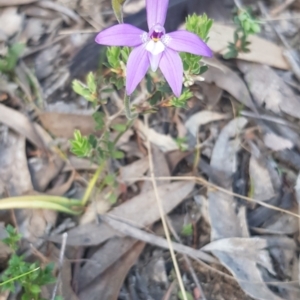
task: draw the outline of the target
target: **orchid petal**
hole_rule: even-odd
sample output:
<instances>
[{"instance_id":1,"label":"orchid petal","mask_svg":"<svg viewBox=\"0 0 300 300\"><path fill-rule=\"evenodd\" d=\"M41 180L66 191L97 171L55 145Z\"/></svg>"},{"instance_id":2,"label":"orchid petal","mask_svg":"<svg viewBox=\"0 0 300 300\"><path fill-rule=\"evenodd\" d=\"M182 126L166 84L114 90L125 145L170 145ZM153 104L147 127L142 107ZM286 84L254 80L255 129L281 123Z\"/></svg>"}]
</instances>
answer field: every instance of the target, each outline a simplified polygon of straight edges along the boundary
<instances>
[{"instance_id":1,"label":"orchid petal","mask_svg":"<svg viewBox=\"0 0 300 300\"><path fill-rule=\"evenodd\" d=\"M147 43L146 48L146 50L150 52L152 53L150 54L156 55L164 51L165 49L165 45L160 41L156 42L152 40L151 40Z\"/></svg>"},{"instance_id":2,"label":"orchid petal","mask_svg":"<svg viewBox=\"0 0 300 300\"><path fill-rule=\"evenodd\" d=\"M183 80L183 66L182 61L178 53L177 52L172 50L173 49L166 48L161 58L159 65L159 67L170 86L172 90L176 97L178 97L181 95Z\"/></svg>"},{"instance_id":3,"label":"orchid petal","mask_svg":"<svg viewBox=\"0 0 300 300\"><path fill-rule=\"evenodd\" d=\"M186 52L197 55L202 56L212 57L213 54L211 49L208 47L206 43L199 38L196 34L189 32L185 30L180 30L178 31L172 32L165 35L163 42L170 48L176 51L181 52Z\"/></svg>"},{"instance_id":4,"label":"orchid petal","mask_svg":"<svg viewBox=\"0 0 300 300\"><path fill-rule=\"evenodd\" d=\"M150 64L149 60L148 55L149 52L145 49L144 45L141 45L141 46L134 48L130 54L128 60L127 64L126 77L126 91L128 95L132 94L132 93L145 75L148 69Z\"/></svg>"},{"instance_id":5,"label":"orchid petal","mask_svg":"<svg viewBox=\"0 0 300 300\"><path fill-rule=\"evenodd\" d=\"M143 42L143 36L148 34L147 33L140 29L136 27L129 24L120 24L113 26L106 29L102 31L96 36L95 41L99 44L111 46L126 46L133 47L141 45Z\"/></svg>"},{"instance_id":6,"label":"orchid petal","mask_svg":"<svg viewBox=\"0 0 300 300\"><path fill-rule=\"evenodd\" d=\"M161 57L162 57L163 53L160 53L156 55L151 54L153 53L148 53L148 55L150 62L151 69L154 73L156 71L159 65Z\"/></svg>"},{"instance_id":7,"label":"orchid petal","mask_svg":"<svg viewBox=\"0 0 300 300\"><path fill-rule=\"evenodd\" d=\"M149 30L155 25L159 24L163 27L165 23L169 0L146 0L147 18L148 26Z\"/></svg>"}]
</instances>

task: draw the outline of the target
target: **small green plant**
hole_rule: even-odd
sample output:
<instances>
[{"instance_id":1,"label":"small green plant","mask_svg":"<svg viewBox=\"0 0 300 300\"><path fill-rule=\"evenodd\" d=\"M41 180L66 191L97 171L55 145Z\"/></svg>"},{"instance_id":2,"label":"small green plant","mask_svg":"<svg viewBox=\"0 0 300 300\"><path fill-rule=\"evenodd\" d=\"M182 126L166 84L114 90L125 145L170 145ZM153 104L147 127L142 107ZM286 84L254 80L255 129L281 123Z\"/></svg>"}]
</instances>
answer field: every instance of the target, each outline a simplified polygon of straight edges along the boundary
<instances>
[{"instance_id":1,"label":"small green plant","mask_svg":"<svg viewBox=\"0 0 300 300\"><path fill-rule=\"evenodd\" d=\"M191 32L199 36L204 42L208 42L209 38L209 32L213 24L213 20L209 18L204 14L201 16L194 14L187 17L186 20L186 30ZM187 53L181 53L181 57L183 61L185 76L189 78L194 75L201 75L207 70L207 66L201 62L202 58L203 57Z\"/></svg>"},{"instance_id":2,"label":"small green plant","mask_svg":"<svg viewBox=\"0 0 300 300\"><path fill-rule=\"evenodd\" d=\"M73 80L72 85L74 91L78 94L85 98L87 100L91 102L93 102L97 101L98 97L97 92L97 86L95 77L93 73L91 71L87 76L87 83L85 84L78 80Z\"/></svg>"},{"instance_id":3,"label":"small green plant","mask_svg":"<svg viewBox=\"0 0 300 300\"><path fill-rule=\"evenodd\" d=\"M173 97L170 102L171 106L179 108L186 108L187 101L193 96L192 92L188 89L184 89L182 93L179 98Z\"/></svg>"},{"instance_id":4,"label":"small green plant","mask_svg":"<svg viewBox=\"0 0 300 300\"><path fill-rule=\"evenodd\" d=\"M25 48L25 46L24 44L16 43L9 47L9 48L6 55L2 58L0 58L0 72L7 73L12 72L15 68L17 63L20 56L23 52Z\"/></svg>"},{"instance_id":5,"label":"small green plant","mask_svg":"<svg viewBox=\"0 0 300 300\"><path fill-rule=\"evenodd\" d=\"M136 94L139 92L132 90L128 83L128 60L130 55L137 51L136 46L132 52L130 47L119 47L113 46L106 49L106 61L102 63L107 67L97 81L93 73L88 75L85 83L75 79L72 84L74 92L82 96L88 101L92 102L93 106L97 109L93 116L95 123L95 130L98 134L92 134L88 136L84 136L77 129L74 133L74 138L70 141L72 153L79 157L84 157L88 158L99 166L90 183L82 200L82 204L85 205L101 173L106 171L107 162L113 159L123 159L124 153L116 148L117 142L133 123L133 119L139 115L154 112L160 107L165 107L186 108L187 102L193 95L190 87L198 76L207 70L207 66L202 61L202 57L196 55L185 53L180 53L184 70L182 78L182 83L176 79L176 86L178 86L178 90L175 94L168 80L162 80L154 69L146 75L147 101L141 104L135 105L132 111L131 104L131 94ZM128 121L126 124L112 124L113 116L109 115L107 109L103 106L107 101L100 100L100 95L104 95L105 92L110 93L115 90L122 90L126 86L124 97L124 111ZM186 26L187 30L199 36L204 42L208 42L208 34L213 22L206 15L200 16L195 14L186 18ZM109 189L105 196L111 203L115 203L117 199L114 190L116 187L116 179L112 180L107 180L107 176L103 175L101 180L98 192ZM119 21L121 21L123 0L112 1L114 10ZM178 145L183 152L187 149L184 140L177 139ZM204 46L203 55L210 56L212 52L205 43ZM101 90L97 87L97 83L101 83L105 87ZM131 70L131 77L135 74L135 70ZM155 47L162 45L160 40ZM189 38L194 37L194 35L187 34ZM183 83L186 87L182 90ZM199 40L197 41L203 44L203 41ZM144 36L143 39L150 38ZM146 51L143 47L142 52ZM149 39L145 42L149 43Z\"/></svg>"},{"instance_id":6,"label":"small green plant","mask_svg":"<svg viewBox=\"0 0 300 300\"><path fill-rule=\"evenodd\" d=\"M112 84L119 90L124 87L125 83L126 65L130 52L130 48L128 47L108 47L107 50L106 54L108 63L105 63L106 67L108 67L110 71L110 72L106 78L106 82Z\"/></svg>"},{"instance_id":7,"label":"small green plant","mask_svg":"<svg viewBox=\"0 0 300 300\"><path fill-rule=\"evenodd\" d=\"M19 256L16 252L18 248L18 243L21 239L21 235L16 232L15 228L10 225L6 226L6 230L8 237L2 241L11 248L13 252L8 262L8 265L6 269L0 277L0 291L8 290L15 293L16 285L19 285L22 289L22 293L21 300L43 300L40 296L41 291L41 287L45 285L54 283L56 279L53 275L54 264L51 263L44 267L41 267L39 263L30 263L25 261L23 256ZM57 300L60 298L55 298Z\"/></svg>"},{"instance_id":8,"label":"small green plant","mask_svg":"<svg viewBox=\"0 0 300 300\"><path fill-rule=\"evenodd\" d=\"M193 225L191 223L187 223L189 224L184 225L181 231L181 234L184 236L192 236L193 234Z\"/></svg>"},{"instance_id":9,"label":"small green plant","mask_svg":"<svg viewBox=\"0 0 300 300\"><path fill-rule=\"evenodd\" d=\"M188 150L187 139L186 137L181 138L177 137L179 138L175 138L175 141L178 146L180 151L184 152Z\"/></svg>"},{"instance_id":10,"label":"small green plant","mask_svg":"<svg viewBox=\"0 0 300 300\"><path fill-rule=\"evenodd\" d=\"M248 40L249 35L253 35L259 33L261 29L260 26L259 21L254 17L250 8L246 8L244 9L236 9L234 17L234 22L237 27L234 33L234 40L232 44L231 41L228 45L228 52L224 56L225 59L236 58L240 52L246 53L250 51L248 47L249 47L250 43Z\"/></svg>"},{"instance_id":11,"label":"small green plant","mask_svg":"<svg viewBox=\"0 0 300 300\"><path fill-rule=\"evenodd\" d=\"M71 152L73 152L76 156L81 157L88 157L90 153L92 148L92 144L87 137L82 136L80 131L79 130L75 130L74 133L74 139L70 141L71 145Z\"/></svg>"}]
</instances>

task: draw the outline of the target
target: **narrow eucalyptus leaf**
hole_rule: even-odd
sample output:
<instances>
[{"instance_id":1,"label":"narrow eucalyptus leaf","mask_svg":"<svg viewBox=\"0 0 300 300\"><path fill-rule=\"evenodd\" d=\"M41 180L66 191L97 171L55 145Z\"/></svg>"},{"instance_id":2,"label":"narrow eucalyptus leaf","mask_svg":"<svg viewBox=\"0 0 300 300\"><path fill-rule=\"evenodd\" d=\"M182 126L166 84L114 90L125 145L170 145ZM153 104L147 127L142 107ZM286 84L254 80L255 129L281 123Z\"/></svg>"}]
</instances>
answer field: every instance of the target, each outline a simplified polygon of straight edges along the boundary
<instances>
[{"instance_id":1,"label":"narrow eucalyptus leaf","mask_svg":"<svg viewBox=\"0 0 300 300\"><path fill-rule=\"evenodd\" d=\"M123 16L122 5L124 4L125 0L112 0L112 4L113 10L117 19L119 23L123 23Z\"/></svg>"}]
</instances>

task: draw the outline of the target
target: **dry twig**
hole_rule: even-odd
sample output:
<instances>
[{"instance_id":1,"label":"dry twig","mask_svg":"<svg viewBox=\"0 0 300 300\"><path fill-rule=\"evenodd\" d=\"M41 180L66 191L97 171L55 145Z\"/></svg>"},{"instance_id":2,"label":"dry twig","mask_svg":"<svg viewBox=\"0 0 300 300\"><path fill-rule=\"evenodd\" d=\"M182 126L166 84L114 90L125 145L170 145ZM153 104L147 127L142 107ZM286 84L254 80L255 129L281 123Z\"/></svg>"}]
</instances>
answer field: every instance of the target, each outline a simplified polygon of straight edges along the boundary
<instances>
[{"instance_id":1,"label":"dry twig","mask_svg":"<svg viewBox=\"0 0 300 300\"><path fill-rule=\"evenodd\" d=\"M300 67L297 61L297 57L295 57L295 52L291 47L288 42L285 38L280 32L277 28L275 24L271 23L272 28L279 38L286 49L283 53L283 54L291 68L293 72L299 81L300 81ZM265 16L269 20L270 16L267 9L265 5L262 1L258 1L258 5L261 11Z\"/></svg>"},{"instance_id":2,"label":"dry twig","mask_svg":"<svg viewBox=\"0 0 300 300\"><path fill-rule=\"evenodd\" d=\"M54 300L56 296L57 291L59 283L60 283L61 277L62 267L63 269L64 256L66 248L67 237L68 235L66 231L62 236L62 241L60 254L59 259L59 274L58 274L56 283L53 290L51 300Z\"/></svg>"},{"instance_id":3,"label":"dry twig","mask_svg":"<svg viewBox=\"0 0 300 300\"><path fill-rule=\"evenodd\" d=\"M147 143L149 162L149 168L151 176L151 180L153 185L153 187L159 210L162 223L166 237L168 243L169 249L177 277L182 295L184 300L188 300L187 297L182 279L179 267L176 258L173 246L171 240L170 234L166 221L161 200L159 195L155 178L153 160L152 158L151 145L150 141L147 137ZM149 128L148 117L146 114L145 119L145 124L147 128Z\"/></svg>"},{"instance_id":4,"label":"dry twig","mask_svg":"<svg viewBox=\"0 0 300 300\"><path fill-rule=\"evenodd\" d=\"M170 176L172 177L155 177L156 180L182 180L195 181L213 189L215 189L226 194L251 202L253 202L273 210L288 214L297 218L300 219L300 215L297 214L290 211L286 210L280 208L269 204L262 201L258 200L245 196L229 191L200 177L190 176L178 176L174 177ZM132 181L147 180L151 180L151 178L147 177L141 177L137 178L128 178L127 180L129 181L134 180Z\"/></svg>"},{"instance_id":5,"label":"dry twig","mask_svg":"<svg viewBox=\"0 0 300 300\"><path fill-rule=\"evenodd\" d=\"M183 254L183 257L188 268L192 278L193 278L195 284L200 292L202 300L206 300L206 298L201 285L195 272L192 265L190 259L186 256L188 255ZM177 241L178 242L181 244L182 244L182 242L176 231L173 226L171 221L169 217L166 218L166 219L171 232Z\"/></svg>"},{"instance_id":6,"label":"dry twig","mask_svg":"<svg viewBox=\"0 0 300 300\"><path fill-rule=\"evenodd\" d=\"M276 16L282 12L289 7L289 6L295 2L295 0L286 0L285 2L279 5L273 9L270 13L271 16Z\"/></svg>"}]
</instances>

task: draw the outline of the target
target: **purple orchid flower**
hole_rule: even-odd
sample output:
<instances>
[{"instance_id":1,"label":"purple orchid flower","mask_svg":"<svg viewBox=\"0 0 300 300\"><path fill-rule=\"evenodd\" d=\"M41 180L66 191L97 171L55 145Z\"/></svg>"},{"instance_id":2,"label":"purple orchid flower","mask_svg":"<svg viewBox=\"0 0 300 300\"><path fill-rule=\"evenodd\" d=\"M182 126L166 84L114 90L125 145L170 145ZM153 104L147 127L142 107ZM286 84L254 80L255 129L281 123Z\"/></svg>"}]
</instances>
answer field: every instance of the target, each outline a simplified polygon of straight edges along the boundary
<instances>
[{"instance_id":1,"label":"purple orchid flower","mask_svg":"<svg viewBox=\"0 0 300 300\"><path fill-rule=\"evenodd\" d=\"M126 91L129 96L135 89L147 72L150 65L153 72L159 67L165 78L169 84L174 94L178 97L181 95L183 80L183 64L178 52L186 52L197 55L212 57L212 52L205 42L200 39L197 35L187 31L181 30L169 33L166 33L164 28L169 0L146 0L147 18L149 33L131 25L127 24L119 24L106 29L102 31L96 36L95 41L99 44L111 46L125 46L134 47L128 59L126 75Z\"/></svg>"}]
</instances>

